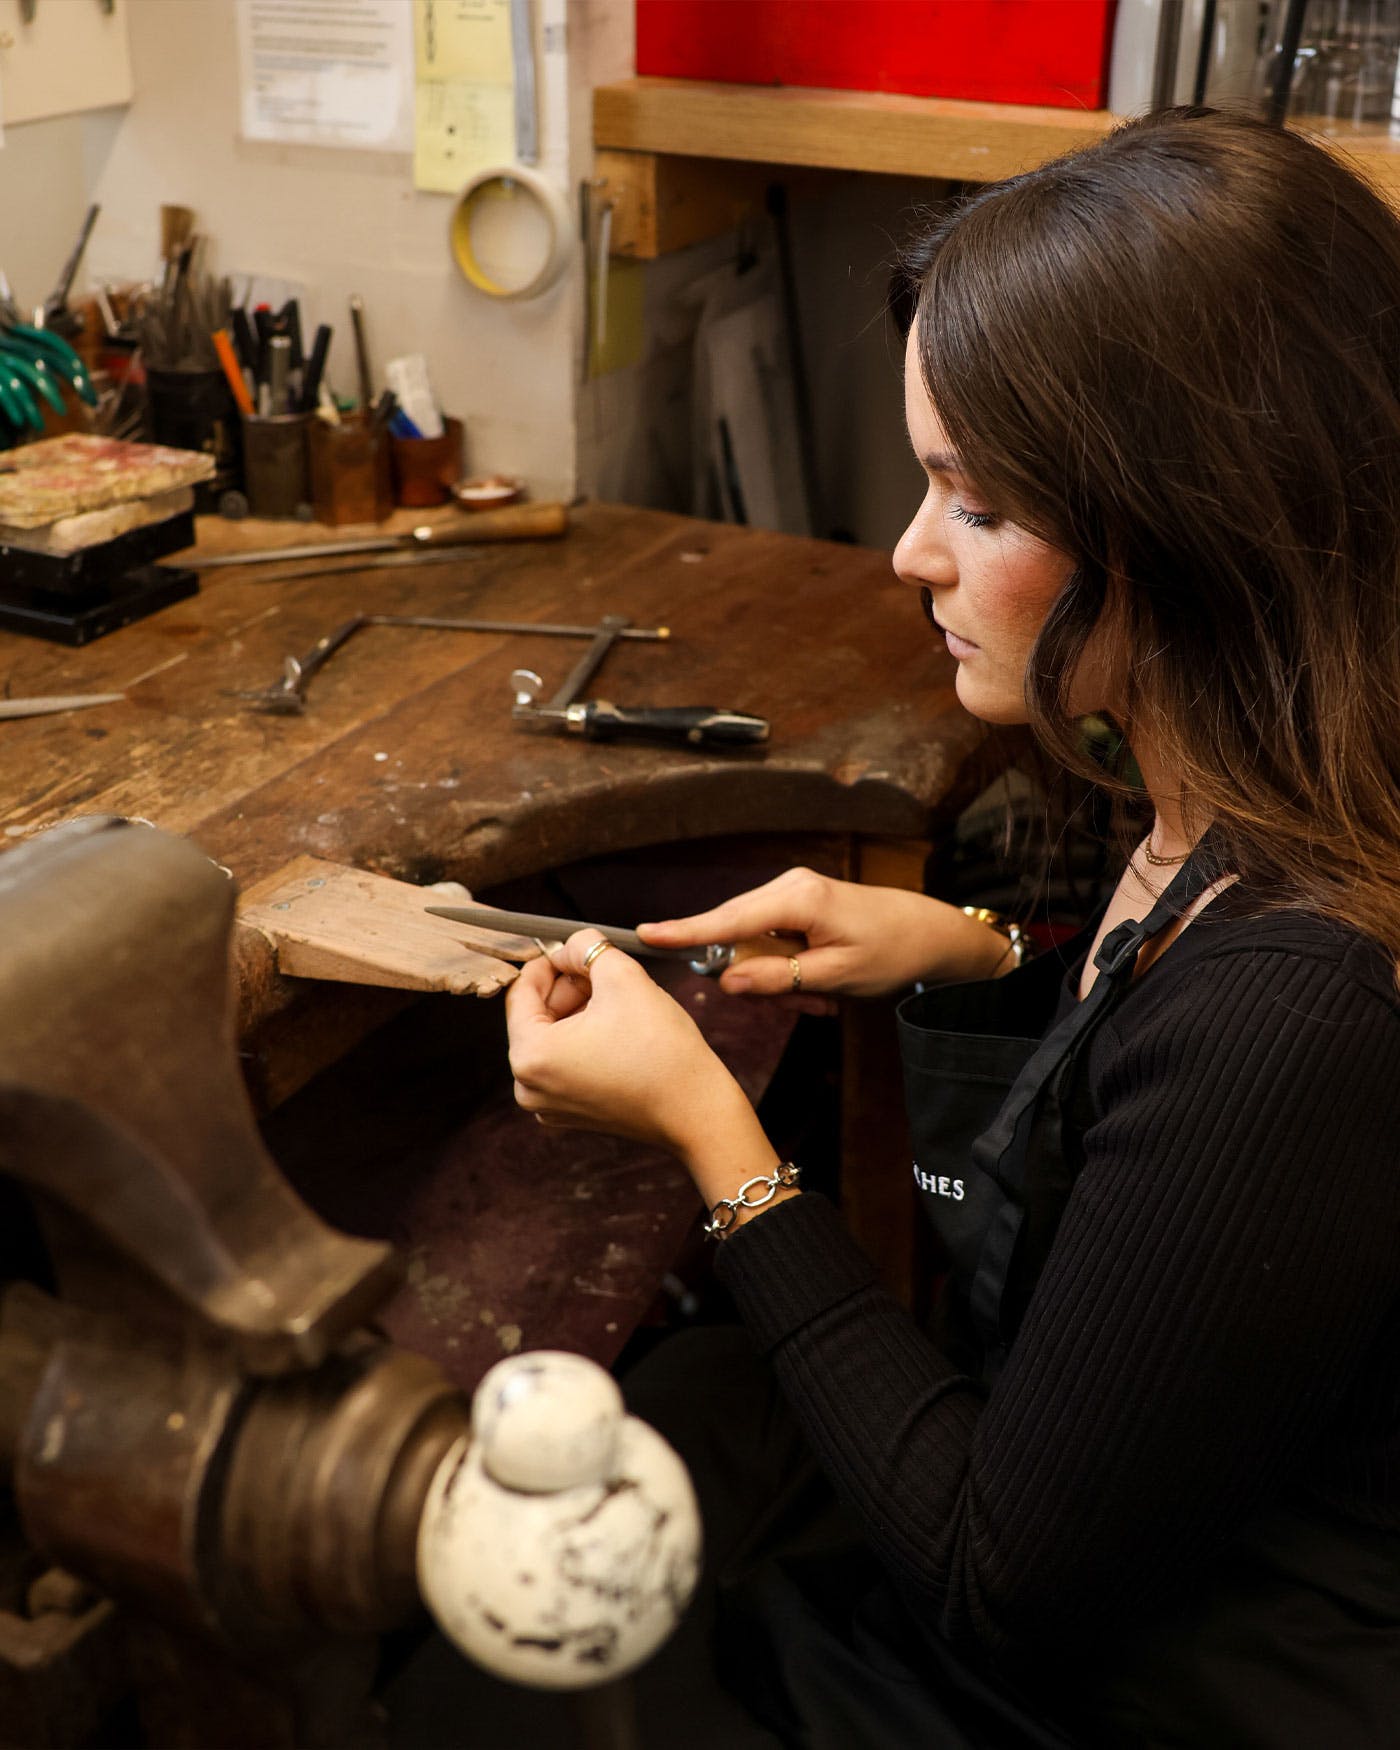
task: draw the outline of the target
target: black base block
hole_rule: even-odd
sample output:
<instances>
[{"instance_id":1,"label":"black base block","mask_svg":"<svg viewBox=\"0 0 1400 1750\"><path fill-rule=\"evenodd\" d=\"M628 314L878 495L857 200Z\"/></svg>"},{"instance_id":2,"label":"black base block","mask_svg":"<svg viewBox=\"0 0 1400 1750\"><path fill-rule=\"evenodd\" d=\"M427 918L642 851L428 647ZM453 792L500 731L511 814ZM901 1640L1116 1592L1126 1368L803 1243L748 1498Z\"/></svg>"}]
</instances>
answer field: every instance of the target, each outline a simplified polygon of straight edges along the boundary
<instances>
[{"instance_id":1,"label":"black base block","mask_svg":"<svg viewBox=\"0 0 1400 1750\"><path fill-rule=\"evenodd\" d=\"M0 543L0 593L10 596L34 591L49 595L71 595L93 598L111 588L111 580L124 578L136 570L193 545L196 537L193 511L185 511L66 554L46 553L15 545Z\"/></svg>"},{"instance_id":2,"label":"black base block","mask_svg":"<svg viewBox=\"0 0 1400 1750\"><path fill-rule=\"evenodd\" d=\"M102 587L83 594L63 593L19 586L12 582L0 583L0 628L72 646L80 646L198 592L198 574L190 569L150 564L138 567Z\"/></svg>"}]
</instances>

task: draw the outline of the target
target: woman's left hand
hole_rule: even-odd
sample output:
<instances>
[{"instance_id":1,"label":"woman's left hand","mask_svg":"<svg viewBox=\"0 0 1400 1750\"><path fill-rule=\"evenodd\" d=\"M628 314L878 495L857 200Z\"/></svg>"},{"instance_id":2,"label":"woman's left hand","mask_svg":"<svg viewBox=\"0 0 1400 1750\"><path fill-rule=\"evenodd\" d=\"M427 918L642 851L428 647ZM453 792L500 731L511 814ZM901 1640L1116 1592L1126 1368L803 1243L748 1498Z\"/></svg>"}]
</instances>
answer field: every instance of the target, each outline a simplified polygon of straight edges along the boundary
<instances>
[{"instance_id":1,"label":"woman's left hand","mask_svg":"<svg viewBox=\"0 0 1400 1750\"><path fill-rule=\"evenodd\" d=\"M683 1009L619 948L606 947L585 971L584 956L601 940L595 930L582 930L549 957L527 962L506 994L510 1060L518 1105L546 1124L600 1131L666 1147L694 1169L725 1131L745 1135L757 1123L746 1097Z\"/></svg>"}]
</instances>

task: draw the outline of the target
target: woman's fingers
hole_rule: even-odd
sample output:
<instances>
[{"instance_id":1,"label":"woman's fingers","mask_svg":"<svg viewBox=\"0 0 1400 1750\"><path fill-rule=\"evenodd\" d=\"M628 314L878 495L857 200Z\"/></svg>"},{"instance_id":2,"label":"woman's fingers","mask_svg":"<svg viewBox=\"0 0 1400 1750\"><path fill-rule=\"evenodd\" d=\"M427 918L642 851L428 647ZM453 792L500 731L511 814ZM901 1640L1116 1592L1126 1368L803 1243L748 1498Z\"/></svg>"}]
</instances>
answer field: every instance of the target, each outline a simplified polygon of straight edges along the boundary
<instances>
[{"instance_id":1,"label":"woman's fingers","mask_svg":"<svg viewBox=\"0 0 1400 1750\"><path fill-rule=\"evenodd\" d=\"M636 962L604 937L595 929L584 929L574 933L564 944L551 950L550 960L556 971L595 987L616 977L619 964L625 964L632 976L642 971ZM601 967L602 960L614 962L606 970Z\"/></svg>"},{"instance_id":2,"label":"woman's fingers","mask_svg":"<svg viewBox=\"0 0 1400 1750\"><path fill-rule=\"evenodd\" d=\"M720 979L720 988L731 994L748 994L772 996L798 991L811 980L809 972L803 969L803 957L794 957L801 976L795 977L793 966L788 958L757 956L743 960L740 966L727 969Z\"/></svg>"},{"instance_id":3,"label":"woman's fingers","mask_svg":"<svg viewBox=\"0 0 1400 1750\"><path fill-rule=\"evenodd\" d=\"M556 1018L549 1006L550 995L558 981L556 971L546 958L542 957L525 963L506 991L506 1004L508 1020L512 1028L551 1024Z\"/></svg>"},{"instance_id":4,"label":"woman's fingers","mask_svg":"<svg viewBox=\"0 0 1400 1750\"><path fill-rule=\"evenodd\" d=\"M677 1147L700 1123L691 1121L697 1099L709 1107L703 1091L688 1099L706 1075L727 1077L689 1017L632 958L589 927L550 951L550 965L532 961L516 981L521 991L508 1014L511 1068L518 1105L545 1125L596 1130Z\"/></svg>"},{"instance_id":5,"label":"woman's fingers","mask_svg":"<svg viewBox=\"0 0 1400 1750\"><path fill-rule=\"evenodd\" d=\"M720 981L721 988L728 993L773 996L801 993L811 994L838 988L844 968L841 951L827 948L806 948L789 955L757 955L744 960L724 973Z\"/></svg>"},{"instance_id":6,"label":"woman's fingers","mask_svg":"<svg viewBox=\"0 0 1400 1750\"><path fill-rule=\"evenodd\" d=\"M807 934L819 910L828 882L811 870L794 869L755 889L727 901L711 910L683 918L640 925L639 932L650 945L684 947L713 942L730 943L774 931Z\"/></svg>"},{"instance_id":7,"label":"woman's fingers","mask_svg":"<svg viewBox=\"0 0 1400 1750\"><path fill-rule=\"evenodd\" d=\"M570 974L560 974L555 980L546 1000L550 1012L555 1020L563 1020L578 1012L587 1005L591 992L591 986L587 979Z\"/></svg>"}]
</instances>

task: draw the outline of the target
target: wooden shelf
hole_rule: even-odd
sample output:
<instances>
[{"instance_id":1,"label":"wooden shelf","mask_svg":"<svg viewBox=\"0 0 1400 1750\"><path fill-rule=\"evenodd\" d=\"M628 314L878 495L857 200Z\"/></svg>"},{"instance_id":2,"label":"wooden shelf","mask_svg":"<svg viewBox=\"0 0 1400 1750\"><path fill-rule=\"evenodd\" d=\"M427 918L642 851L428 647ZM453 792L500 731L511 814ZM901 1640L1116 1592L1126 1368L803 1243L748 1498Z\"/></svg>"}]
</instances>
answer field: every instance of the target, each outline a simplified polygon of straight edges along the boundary
<instances>
[{"instance_id":1,"label":"wooden shelf","mask_svg":"<svg viewBox=\"0 0 1400 1750\"><path fill-rule=\"evenodd\" d=\"M973 181L995 180L1102 136L1114 123L1108 112L996 105L898 95L787 87L766 87L641 77L594 89L594 138L596 146L627 151Z\"/></svg>"},{"instance_id":2,"label":"wooden shelf","mask_svg":"<svg viewBox=\"0 0 1400 1750\"><path fill-rule=\"evenodd\" d=\"M939 180L989 183L1101 138L1116 124L1111 112L987 104L899 95L790 87L761 87L640 76L594 89L594 140L615 207L614 253L648 258L716 233L754 206L760 165L914 176ZM1360 168L1387 199L1400 206L1400 140L1383 127L1319 123L1311 130Z\"/></svg>"}]
</instances>

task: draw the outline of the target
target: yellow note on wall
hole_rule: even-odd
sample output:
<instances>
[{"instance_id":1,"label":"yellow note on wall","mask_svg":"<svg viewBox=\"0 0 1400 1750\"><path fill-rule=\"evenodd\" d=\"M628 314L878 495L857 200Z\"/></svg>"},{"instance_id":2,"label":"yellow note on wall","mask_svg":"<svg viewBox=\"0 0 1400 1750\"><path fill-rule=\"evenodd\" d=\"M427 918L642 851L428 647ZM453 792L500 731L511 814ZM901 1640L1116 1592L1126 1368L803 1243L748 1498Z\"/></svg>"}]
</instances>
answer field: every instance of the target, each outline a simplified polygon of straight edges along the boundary
<instances>
[{"instance_id":1,"label":"yellow note on wall","mask_svg":"<svg viewBox=\"0 0 1400 1750\"><path fill-rule=\"evenodd\" d=\"M514 68L509 0L415 0L415 132L414 183L418 189L456 194L476 171L512 163L515 156Z\"/></svg>"}]
</instances>

